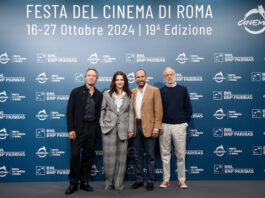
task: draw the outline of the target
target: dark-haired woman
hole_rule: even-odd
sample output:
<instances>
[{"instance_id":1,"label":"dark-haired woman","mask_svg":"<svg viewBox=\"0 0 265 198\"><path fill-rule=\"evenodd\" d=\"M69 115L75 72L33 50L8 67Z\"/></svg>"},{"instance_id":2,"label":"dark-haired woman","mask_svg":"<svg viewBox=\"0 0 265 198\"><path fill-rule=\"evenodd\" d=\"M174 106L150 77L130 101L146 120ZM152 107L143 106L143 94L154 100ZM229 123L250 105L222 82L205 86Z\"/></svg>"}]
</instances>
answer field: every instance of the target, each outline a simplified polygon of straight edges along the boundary
<instances>
[{"instance_id":1,"label":"dark-haired woman","mask_svg":"<svg viewBox=\"0 0 265 198\"><path fill-rule=\"evenodd\" d=\"M133 97L129 89L128 80L126 76L123 72L116 72L114 75L110 86L110 90L104 92L103 96L100 121L101 129L103 134L102 136L104 157L103 157L105 180L105 189L110 190L114 189L120 191L123 189L123 181L126 169L128 138L132 137L134 129Z\"/></svg>"}]
</instances>

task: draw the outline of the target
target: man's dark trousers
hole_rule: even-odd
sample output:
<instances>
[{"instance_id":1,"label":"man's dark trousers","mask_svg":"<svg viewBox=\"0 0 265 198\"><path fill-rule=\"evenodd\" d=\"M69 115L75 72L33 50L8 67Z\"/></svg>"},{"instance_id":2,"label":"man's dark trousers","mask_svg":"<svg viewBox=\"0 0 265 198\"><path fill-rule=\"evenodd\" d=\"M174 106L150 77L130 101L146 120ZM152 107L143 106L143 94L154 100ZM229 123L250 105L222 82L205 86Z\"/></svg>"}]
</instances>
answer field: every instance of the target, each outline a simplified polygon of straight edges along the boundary
<instances>
[{"instance_id":1,"label":"man's dark trousers","mask_svg":"<svg viewBox=\"0 0 265 198\"><path fill-rule=\"evenodd\" d=\"M70 183L74 184L78 183L79 179L82 182L88 182L88 180L90 176L93 163L94 154L96 143L97 136L98 122L83 122L81 133L77 136L75 140L71 140L71 153L70 168L70 172L69 176L70 180ZM82 149L81 158L80 157L80 152Z\"/></svg>"},{"instance_id":2,"label":"man's dark trousers","mask_svg":"<svg viewBox=\"0 0 265 198\"><path fill-rule=\"evenodd\" d=\"M143 135L142 126L141 122L137 122L137 130L136 135L134 139L133 146L134 159L135 165L135 172L136 182L143 182L144 180L144 170L143 172L144 164L144 152L146 153L147 163L147 182L149 183L153 183L155 179L155 139L151 137L148 137L148 138Z\"/></svg>"}]
</instances>

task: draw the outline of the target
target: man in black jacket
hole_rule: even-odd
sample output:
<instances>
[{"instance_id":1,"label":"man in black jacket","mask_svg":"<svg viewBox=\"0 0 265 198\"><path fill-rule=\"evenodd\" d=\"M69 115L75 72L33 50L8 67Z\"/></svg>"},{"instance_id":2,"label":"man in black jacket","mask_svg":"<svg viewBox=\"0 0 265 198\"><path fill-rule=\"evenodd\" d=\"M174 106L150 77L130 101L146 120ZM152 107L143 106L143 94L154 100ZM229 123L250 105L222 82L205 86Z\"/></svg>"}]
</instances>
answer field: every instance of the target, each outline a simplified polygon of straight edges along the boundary
<instances>
[{"instance_id":1,"label":"man in black jacket","mask_svg":"<svg viewBox=\"0 0 265 198\"><path fill-rule=\"evenodd\" d=\"M80 87L73 89L70 95L67 107L67 122L68 132L71 143L71 149L70 172L69 177L70 181L70 185L67 189L65 193L67 194L71 194L78 190L78 185L80 180L80 189L91 192L93 189L88 183L88 181L93 163L93 159L95 148L97 135L100 131L100 127L99 122L101 105L102 97L102 93L94 87L98 78L98 74L97 70L93 68L89 68L86 72L85 77L86 84ZM82 152L82 157L80 161L80 152Z\"/></svg>"}]
</instances>

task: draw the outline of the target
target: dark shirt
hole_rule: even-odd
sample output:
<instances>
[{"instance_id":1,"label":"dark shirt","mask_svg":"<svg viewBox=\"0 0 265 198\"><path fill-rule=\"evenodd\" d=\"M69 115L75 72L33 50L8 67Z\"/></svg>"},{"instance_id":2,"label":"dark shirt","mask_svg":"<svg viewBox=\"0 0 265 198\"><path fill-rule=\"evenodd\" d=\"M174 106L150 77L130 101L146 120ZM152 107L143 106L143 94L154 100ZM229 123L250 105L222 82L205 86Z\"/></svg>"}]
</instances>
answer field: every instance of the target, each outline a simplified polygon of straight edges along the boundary
<instances>
[{"instance_id":1,"label":"dark shirt","mask_svg":"<svg viewBox=\"0 0 265 198\"><path fill-rule=\"evenodd\" d=\"M91 97L89 90L90 92L89 88L87 88L88 96L86 102L86 104L84 110L84 116L83 120L89 122L94 121L96 119L95 114L96 113L95 110L96 112L95 107L95 101L93 97L93 94Z\"/></svg>"},{"instance_id":2,"label":"dark shirt","mask_svg":"<svg viewBox=\"0 0 265 198\"><path fill-rule=\"evenodd\" d=\"M89 91L86 86L87 85L83 85L83 86L73 89L71 93L68 101L67 110L67 125L68 131L72 131L75 130L78 134L81 131L84 123L83 118L84 120L84 109L86 105L86 102L88 97ZM102 93L98 90L95 88L92 98L94 99L95 103L95 122L99 123L100 114L102 98Z\"/></svg>"},{"instance_id":3,"label":"dark shirt","mask_svg":"<svg viewBox=\"0 0 265 198\"><path fill-rule=\"evenodd\" d=\"M174 87L170 87L164 86L164 87L160 89L162 99L163 107L163 123L174 124L189 123L192 115L192 108L188 92L185 86L177 85Z\"/></svg>"}]
</instances>

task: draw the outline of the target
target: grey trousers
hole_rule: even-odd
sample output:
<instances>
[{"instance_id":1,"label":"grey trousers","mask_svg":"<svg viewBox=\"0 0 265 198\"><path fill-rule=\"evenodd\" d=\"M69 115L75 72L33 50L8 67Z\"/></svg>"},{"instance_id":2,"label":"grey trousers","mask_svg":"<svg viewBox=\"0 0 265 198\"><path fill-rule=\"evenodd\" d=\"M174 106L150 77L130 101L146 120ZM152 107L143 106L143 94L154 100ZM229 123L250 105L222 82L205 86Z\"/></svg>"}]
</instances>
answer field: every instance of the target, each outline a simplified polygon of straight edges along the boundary
<instances>
[{"instance_id":1,"label":"grey trousers","mask_svg":"<svg viewBox=\"0 0 265 198\"><path fill-rule=\"evenodd\" d=\"M105 134L104 133L102 137L103 143L103 151L104 155L103 160L104 166L105 182L106 186L105 189L109 189L113 186L116 190L122 190L123 188L123 181L126 169L127 152L128 142L127 140L120 140L119 135L118 137L117 127L114 127L109 133Z\"/></svg>"}]
</instances>

